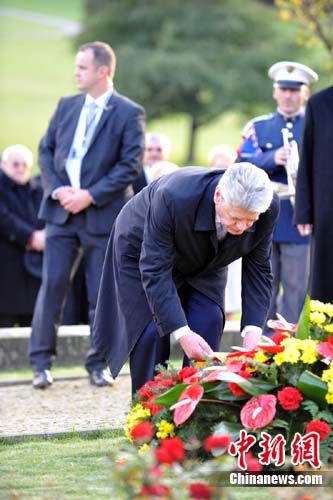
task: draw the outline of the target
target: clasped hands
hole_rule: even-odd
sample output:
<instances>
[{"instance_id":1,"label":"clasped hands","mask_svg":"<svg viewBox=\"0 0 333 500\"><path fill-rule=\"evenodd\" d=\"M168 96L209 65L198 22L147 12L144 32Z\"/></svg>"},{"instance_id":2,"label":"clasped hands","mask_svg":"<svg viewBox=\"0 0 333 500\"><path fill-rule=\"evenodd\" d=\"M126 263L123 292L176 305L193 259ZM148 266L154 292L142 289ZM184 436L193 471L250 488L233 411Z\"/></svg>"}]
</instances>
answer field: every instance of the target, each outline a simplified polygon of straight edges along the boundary
<instances>
[{"instance_id":1,"label":"clasped hands","mask_svg":"<svg viewBox=\"0 0 333 500\"><path fill-rule=\"evenodd\" d=\"M64 186L59 189L56 194L56 198L64 209L73 214L77 214L88 207L93 203L93 199L88 190L84 189L80 189L69 186Z\"/></svg>"}]
</instances>

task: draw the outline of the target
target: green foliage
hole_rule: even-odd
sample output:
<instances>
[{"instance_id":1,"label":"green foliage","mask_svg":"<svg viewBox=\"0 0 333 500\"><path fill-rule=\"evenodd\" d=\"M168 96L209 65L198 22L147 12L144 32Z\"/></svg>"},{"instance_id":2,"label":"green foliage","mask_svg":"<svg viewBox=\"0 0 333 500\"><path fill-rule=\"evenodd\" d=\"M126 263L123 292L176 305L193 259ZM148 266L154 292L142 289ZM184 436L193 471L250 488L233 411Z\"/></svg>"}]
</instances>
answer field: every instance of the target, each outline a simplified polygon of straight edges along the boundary
<instances>
[{"instance_id":1,"label":"green foliage","mask_svg":"<svg viewBox=\"0 0 333 500\"><path fill-rule=\"evenodd\" d=\"M317 375L306 370L300 376L296 386L305 396L314 401L318 404L320 408L324 407L326 404L325 397L328 391L327 384Z\"/></svg>"},{"instance_id":2,"label":"green foliage","mask_svg":"<svg viewBox=\"0 0 333 500\"><path fill-rule=\"evenodd\" d=\"M256 1L226 0L222 2L218 0L185 0L181 3L177 0L149 0L141 3L135 0L117 1L103 1L87 0L86 28L77 40L78 44L93 39L102 39L110 43L116 51L118 62L115 85L123 92L141 103L147 110L148 119L179 113L186 113L192 117L192 131L220 115L222 111L231 109L249 113L258 108L256 103L271 102L271 86L267 81L267 69L271 63L286 54L297 56L298 48L292 45L290 34L285 33L283 37L277 27L276 11ZM267 16L274 22L267 23Z\"/></svg>"},{"instance_id":3,"label":"green foliage","mask_svg":"<svg viewBox=\"0 0 333 500\"><path fill-rule=\"evenodd\" d=\"M303 339L304 339L308 338L309 334L310 322L310 299L309 295L306 295L305 301L303 306L299 320L298 327L296 333L296 338Z\"/></svg>"}]
</instances>

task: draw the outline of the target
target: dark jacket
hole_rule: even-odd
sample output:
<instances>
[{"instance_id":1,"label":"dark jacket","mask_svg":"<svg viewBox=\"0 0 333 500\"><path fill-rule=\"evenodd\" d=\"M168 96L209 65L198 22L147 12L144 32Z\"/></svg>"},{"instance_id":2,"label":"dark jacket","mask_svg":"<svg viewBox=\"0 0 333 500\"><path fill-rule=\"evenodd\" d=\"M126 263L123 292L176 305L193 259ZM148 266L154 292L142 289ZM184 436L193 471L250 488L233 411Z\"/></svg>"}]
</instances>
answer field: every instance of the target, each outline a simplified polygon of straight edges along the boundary
<instances>
[{"instance_id":1,"label":"dark jacket","mask_svg":"<svg viewBox=\"0 0 333 500\"><path fill-rule=\"evenodd\" d=\"M0 175L0 295L0 314L9 315L27 315L32 314L36 298L41 281L35 277L29 272L27 263L33 262L29 257L37 257L39 269L41 270L42 260L42 254L27 252L26 246L33 231L42 229L45 224L38 219L38 212L42 196L42 190L39 178L33 178L25 185L18 185L1 170Z\"/></svg>"},{"instance_id":2,"label":"dark jacket","mask_svg":"<svg viewBox=\"0 0 333 500\"><path fill-rule=\"evenodd\" d=\"M144 110L134 102L120 95L114 90L97 126L87 151L82 161L81 170L81 189L88 189L93 198L95 203L86 209L86 227L89 232L95 234L108 234L112 227L114 220L121 208L133 194L132 183L142 168L142 160L144 145ZM44 195L39 216L44 220L56 224L64 224L68 220L69 214L58 201L52 199L51 194L57 188L70 183L65 167L74 136L79 117L85 98L83 94L61 98L46 134L41 141L39 151L39 160L42 173Z\"/></svg>"},{"instance_id":3,"label":"dark jacket","mask_svg":"<svg viewBox=\"0 0 333 500\"><path fill-rule=\"evenodd\" d=\"M114 377L118 373L148 322L154 317L160 336L167 335L176 329L187 324L185 314L181 306L177 291L186 282L223 307L227 264L243 256L242 294L243 298L243 310L242 323L263 326L270 300L272 279L270 262L272 231L278 215L278 201L275 197L269 210L261 215L256 225L239 237L228 234L223 243L217 244L213 193L223 171L215 170L209 171L202 167L186 168L151 183L131 200L122 210L116 220L107 249L100 289L94 328L94 340L107 357Z\"/></svg>"},{"instance_id":4,"label":"dark jacket","mask_svg":"<svg viewBox=\"0 0 333 500\"><path fill-rule=\"evenodd\" d=\"M329 87L313 95L308 102L305 119L305 125L296 188L295 216L294 221L298 224L313 224L312 255L310 274L310 292L311 298L333 303L333 171L333 142L332 138L333 122L333 87Z\"/></svg>"}]
</instances>

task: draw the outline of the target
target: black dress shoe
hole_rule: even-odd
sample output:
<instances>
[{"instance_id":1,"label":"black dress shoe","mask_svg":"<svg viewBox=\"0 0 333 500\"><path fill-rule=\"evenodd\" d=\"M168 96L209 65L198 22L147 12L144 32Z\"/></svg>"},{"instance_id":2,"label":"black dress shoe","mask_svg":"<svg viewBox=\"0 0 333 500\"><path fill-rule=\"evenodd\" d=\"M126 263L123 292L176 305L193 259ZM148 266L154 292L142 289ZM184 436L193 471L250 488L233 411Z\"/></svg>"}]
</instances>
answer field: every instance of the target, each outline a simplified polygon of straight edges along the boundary
<instances>
[{"instance_id":1,"label":"black dress shoe","mask_svg":"<svg viewBox=\"0 0 333 500\"><path fill-rule=\"evenodd\" d=\"M96 371L92 371L89 375L90 382L91 384L99 387L108 386L112 386L113 384L113 379L107 374L102 370L94 370Z\"/></svg>"},{"instance_id":2,"label":"black dress shoe","mask_svg":"<svg viewBox=\"0 0 333 500\"><path fill-rule=\"evenodd\" d=\"M39 389L44 389L53 383L53 379L49 370L41 370L43 371L38 371L36 372L32 383L34 388Z\"/></svg>"}]
</instances>

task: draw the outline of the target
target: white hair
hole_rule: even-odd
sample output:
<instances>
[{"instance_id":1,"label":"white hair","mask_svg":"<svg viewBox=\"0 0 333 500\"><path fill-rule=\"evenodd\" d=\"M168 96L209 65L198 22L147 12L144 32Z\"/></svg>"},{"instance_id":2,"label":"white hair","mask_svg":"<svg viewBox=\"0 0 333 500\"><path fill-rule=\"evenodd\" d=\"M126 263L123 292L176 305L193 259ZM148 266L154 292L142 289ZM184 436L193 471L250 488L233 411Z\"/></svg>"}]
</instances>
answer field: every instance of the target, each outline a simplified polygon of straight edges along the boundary
<instances>
[{"instance_id":1,"label":"white hair","mask_svg":"<svg viewBox=\"0 0 333 500\"><path fill-rule=\"evenodd\" d=\"M214 166L213 164L216 157L221 155L226 157L230 162L232 164L234 163L237 157L237 153L235 149L232 147L226 144L220 144L210 149L208 153L208 161L210 166Z\"/></svg>"},{"instance_id":2,"label":"white hair","mask_svg":"<svg viewBox=\"0 0 333 500\"><path fill-rule=\"evenodd\" d=\"M171 142L167 136L163 133L152 132L148 132L145 136L145 141L146 145L151 142L155 141L160 143L163 150L165 157L169 156L171 149Z\"/></svg>"},{"instance_id":3,"label":"white hair","mask_svg":"<svg viewBox=\"0 0 333 500\"><path fill-rule=\"evenodd\" d=\"M15 144L5 148L2 154L1 160L5 162L9 160L9 159L12 154L17 154L24 158L25 161L30 168L33 164L33 155L31 150L27 147L23 145L19 144Z\"/></svg>"},{"instance_id":4,"label":"white hair","mask_svg":"<svg viewBox=\"0 0 333 500\"><path fill-rule=\"evenodd\" d=\"M263 213L268 209L272 201L273 195L273 186L266 172L252 164L247 162L242 162L229 167L222 176L219 183L223 200L227 204L233 205L247 211Z\"/></svg>"}]
</instances>

